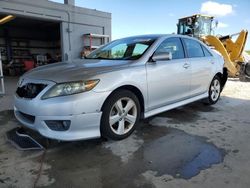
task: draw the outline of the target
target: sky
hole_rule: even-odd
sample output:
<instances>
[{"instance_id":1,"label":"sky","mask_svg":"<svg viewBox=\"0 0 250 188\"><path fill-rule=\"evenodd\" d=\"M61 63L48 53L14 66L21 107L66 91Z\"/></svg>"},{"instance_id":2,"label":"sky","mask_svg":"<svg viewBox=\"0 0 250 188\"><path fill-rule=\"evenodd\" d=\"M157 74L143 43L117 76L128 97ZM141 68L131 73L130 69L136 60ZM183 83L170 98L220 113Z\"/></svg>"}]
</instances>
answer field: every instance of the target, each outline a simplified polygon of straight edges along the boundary
<instances>
[{"instance_id":1,"label":"sky","mask_svg":"<svg viewBox=\"0 0 250 188\"><path fill-rule=\"evenodd\" d=\"M112 13L112 39L116 39L133 35L150 34L161 34L176 33L176 25L178 18L188 16L197 13L202 13L215 16L215 20L219 22L218 26L215 30L215 34L226 35L240 32L243 29L250 31L250 0L217 0L213 1L199 0L126 0L75 0L76 7L78 6ZM250 36L246 44L246 50L250 50ZM63 0L51 0L53 1L63 3Z\"/></svg>"}]
</instances>

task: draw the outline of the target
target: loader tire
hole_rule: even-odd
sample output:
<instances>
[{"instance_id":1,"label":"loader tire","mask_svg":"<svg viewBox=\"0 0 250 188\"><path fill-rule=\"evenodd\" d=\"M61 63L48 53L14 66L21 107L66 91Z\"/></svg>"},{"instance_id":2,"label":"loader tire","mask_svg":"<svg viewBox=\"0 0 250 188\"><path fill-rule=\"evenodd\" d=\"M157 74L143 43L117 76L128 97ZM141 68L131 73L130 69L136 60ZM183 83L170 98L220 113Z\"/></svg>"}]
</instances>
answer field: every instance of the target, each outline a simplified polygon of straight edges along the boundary
<instances>
[{"instance_id":1,"label":"loader tire","mask_svg":"<svg viewBox=\"0 0 250 188\"><path fill-rule=\"evenodd\" d=\"M240 70L239 80L242 82L249 82L250 80L250 62L246 63L242 63Z\"/></svg>"}]
</instances>

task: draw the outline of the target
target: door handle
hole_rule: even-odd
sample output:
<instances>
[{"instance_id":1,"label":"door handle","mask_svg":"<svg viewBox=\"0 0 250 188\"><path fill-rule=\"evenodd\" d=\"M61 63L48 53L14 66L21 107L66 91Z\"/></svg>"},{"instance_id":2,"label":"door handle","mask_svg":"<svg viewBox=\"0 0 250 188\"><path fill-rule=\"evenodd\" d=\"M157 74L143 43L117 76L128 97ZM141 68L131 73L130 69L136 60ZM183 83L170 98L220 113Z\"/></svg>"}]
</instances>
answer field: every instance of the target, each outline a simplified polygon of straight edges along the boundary
<instances>
[{"instance_id":1,"label":"door handle","mask_svg":"<svg viewBox=\"0 0 250 188\"><path fill-rule=\"evenodd\" d=\"M186 63L182 66L186 69L191 66L187 63Z\"/></svg>"}]
</instances>

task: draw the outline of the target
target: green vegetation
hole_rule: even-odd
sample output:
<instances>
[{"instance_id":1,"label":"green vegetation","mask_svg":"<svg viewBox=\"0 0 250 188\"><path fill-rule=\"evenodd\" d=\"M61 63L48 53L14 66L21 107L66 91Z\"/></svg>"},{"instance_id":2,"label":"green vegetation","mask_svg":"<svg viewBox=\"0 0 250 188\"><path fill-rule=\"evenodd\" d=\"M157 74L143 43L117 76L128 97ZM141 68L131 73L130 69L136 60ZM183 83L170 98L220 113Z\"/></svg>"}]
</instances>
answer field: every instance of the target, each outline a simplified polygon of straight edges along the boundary
<instances>
[{"instance_id":1,"label":"green vegetation","mask_svg":"<svg viewBox=\"0 0 250 188\"><path fill-rule=\"evenodd\" d=\"M245 51L250 55L250 50Z\"/></svg>"}]
</instances>

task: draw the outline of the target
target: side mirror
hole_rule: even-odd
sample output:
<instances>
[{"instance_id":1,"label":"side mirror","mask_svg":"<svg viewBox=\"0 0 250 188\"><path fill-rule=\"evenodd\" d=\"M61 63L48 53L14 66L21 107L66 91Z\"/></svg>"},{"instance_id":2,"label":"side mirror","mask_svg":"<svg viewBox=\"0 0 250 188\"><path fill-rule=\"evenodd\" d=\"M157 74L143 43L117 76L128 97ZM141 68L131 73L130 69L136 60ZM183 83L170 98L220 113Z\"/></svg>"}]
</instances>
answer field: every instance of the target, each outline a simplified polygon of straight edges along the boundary
<instances>
[{"instance_id":1,"label":"side mirror","mask_svg":"<svg viewBox=\"0 0 250 188\"><path fill-rule=\"evenodd\" d=\"M159 61L165 61L173 59L172 58L172 53L170 52L161 52L163 53L158 53L154 55L153 55L152 59L154 62Z\"/></svg>"},{"instance_id":2,"label":"side mirror","mask_svg":"<svg viewBox=\"0 0 250 188\"><path fill-rule=\"evenodd\" d=\"M194 29L198 29L200 25L199 22L195 22Z\"/></svg>"},{"instance_id":3,"label":"side mirror","mask_svg":"<svg viewBox=\"0 0 250 188\"><path fill-rule=\"evenodd\" d=\"M192 25L192 18L187 18L187 23L186 21L187 25L190 25L188 26Z\"/></svg>"},{"instance_id":4,"label":"side mirror","mask_svg":"<svg viewBox=\"0 0 250 188\"><path fill-rule=\"evenodd\" d=\"M216 20L215 27L217 28L219 24L219 22L220 21Z\"/></svg>"}]
</instances>

